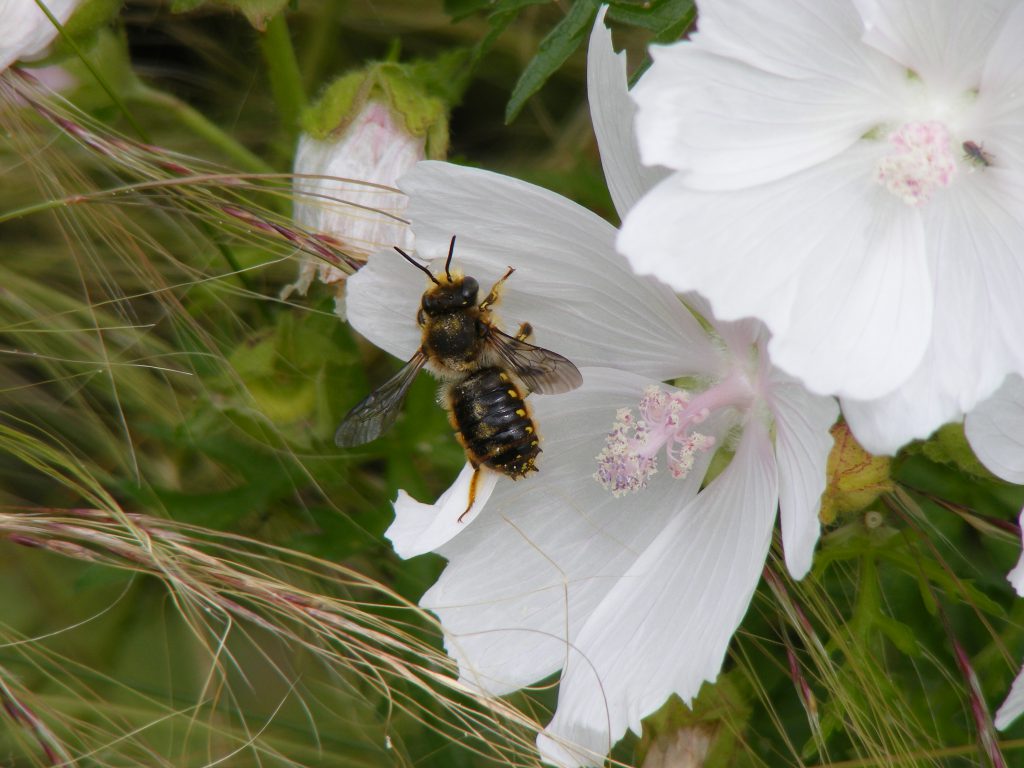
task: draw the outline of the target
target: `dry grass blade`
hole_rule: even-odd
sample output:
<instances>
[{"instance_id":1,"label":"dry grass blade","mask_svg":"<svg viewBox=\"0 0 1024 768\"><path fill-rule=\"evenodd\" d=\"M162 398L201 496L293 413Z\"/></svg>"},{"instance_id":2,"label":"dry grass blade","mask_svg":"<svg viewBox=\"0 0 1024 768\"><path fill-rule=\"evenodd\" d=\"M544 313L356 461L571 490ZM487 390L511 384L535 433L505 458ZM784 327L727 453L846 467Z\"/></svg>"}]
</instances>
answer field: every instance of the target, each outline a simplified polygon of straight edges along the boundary
<instances>
[{"instance_id":1,"label":"dry grass blade","mask_svg":"<svg viewBox=\"0 0 1024 768\"><path fill-rule=\"evenodd\" d=\"M115 514L97 509L37 510L7 508L0 511L0 532L14 543L55 552L66 557L154 576L162 581L195 634L205 644L217 675L208 683L211 692L227 674L226 666L244 673L229 649L228 636L256 627L315 656L338 677L357 676L392 706L435 728L473 742L479 753L512 765L534 765L532 735L539 725L503 701L480 697L474 689L458 680L452 661L429 641L437 626L428 615L387 588L343 566L239 536L222 534L136 514ZM328 586L329 590L312 590L315 584Z\"/></svg>"}]
</instances>

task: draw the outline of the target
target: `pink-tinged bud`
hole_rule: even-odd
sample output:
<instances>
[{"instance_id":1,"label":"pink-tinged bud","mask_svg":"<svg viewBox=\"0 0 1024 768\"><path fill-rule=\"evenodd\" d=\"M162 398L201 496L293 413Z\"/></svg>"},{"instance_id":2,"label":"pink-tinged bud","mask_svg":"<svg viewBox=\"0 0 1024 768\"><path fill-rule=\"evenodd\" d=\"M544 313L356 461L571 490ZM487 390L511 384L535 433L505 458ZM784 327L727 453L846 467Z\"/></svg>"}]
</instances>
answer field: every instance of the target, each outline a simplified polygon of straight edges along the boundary
<instances>
[{"instance_id":1,"label":"pink-tinged bud","mask_svg":"<svg viewBox=\"0 0 1024 768\"><path fill-rule=\"evenodd\" d=\"M411 247L411 231L403 219L407 200L401 193L380 187L396 187L399 178L425 157L425 137L412 135L400 122L388 105L378 101L370 101L365 104L352 122L338 136L320 140L304 134L300 140L294 166L295 173L328 176L333 178L295 178L295 219L306 230L333 235L348 250L365 255L382 248L397 246L407 249ZM320 262L315 266L323 283L332 283L344 279L344 272Z\"/></svg>"},{"instance_id":2,"label":"pink-tinged bud","mask_svg":"<svg viewBox=\"0 0 1024 768\"><path fill-rule=\"evenodd\" d=\"M295 219L303 230L317 236L330 238L358 264L375 251L397 247L412 249L412 234L404 215L408 200L396 189L398 179L424 158L441 159L446 155L448 136L447 107L416 74L419 70L394 63L377 63L364 70L342 76L326 88L318 101L302 115L303 132L294 160ZM304 263L297 282L286 290L304 292L315 277L326 283L341 283L347 272L317 260Z\"/></svg>"},{"instance_id":3,"label":"pink-tinged bud","mask_svg":"<svg viewBox=\"0 0 1024 768\"><path fill-rule=\"evenodd\" d=\"M34 0L0 0L0 72L19 60L30 60L40 58L58 35L58 30ZM75 9L79 6L82 0L44 0L48 9L61 24L66 23Z\"/></svg>"}]
</instances>

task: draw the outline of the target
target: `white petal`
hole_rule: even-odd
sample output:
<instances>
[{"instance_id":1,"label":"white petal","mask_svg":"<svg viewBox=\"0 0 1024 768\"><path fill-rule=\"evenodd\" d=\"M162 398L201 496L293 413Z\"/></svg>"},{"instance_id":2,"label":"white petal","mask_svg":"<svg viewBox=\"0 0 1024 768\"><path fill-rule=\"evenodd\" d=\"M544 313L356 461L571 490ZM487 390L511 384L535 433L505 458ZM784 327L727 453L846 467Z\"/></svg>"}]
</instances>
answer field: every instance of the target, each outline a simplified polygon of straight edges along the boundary
<instances>
[{"instance_id":1,"label":"white petal","mask_svg":"<svg viewBox=\"0 0 1024 768\"><path fill-rule=\"evenodd\" d=\"M826 471L827 461L834 442L829 430L838 417L839 409L835 399L811 395L799 382L776 370L772 374L767 397L776 421L775 453L778 464L781 528L786 563L793 578L800 579L810 570L814 548L820 535L819 513L821 498L827 483Z\"/></svg>"},{"instance_id":2,"label":"white petal","mask_svg":"<svg viewBox=\"0 0 1024 768\"><path fill-rule=\"evenodd\" d=\"M905 206L876 200L846 212L843 224L819 244L800 276L799 290L794 300L792 324L768 345L774 363L802 379L811 390L821 393L881 394L908 377L922 358L927 344L933 305L924 253L924 234L919 217Z\"/></svg>"},{"instance_id":3,"label":"white petal","mask_svg":"<svg viewBox=\"0 0 1024 768\"><path fill-rule=\"evenodd\" d=\"M647 167L640 162L639 149L634 128L635 106L628 93L626 53L614 53L611 32L604 23L607 7L603 5L597 16L590 38L588 57L587 86L593 126L599 149L606 182L620 219L641 196L668 174L667 168Z\"/></svg>"},{"instance_id":4,"label":"white petal","mask_svg":"<svg viewBox=\"0 0 1024 768\"><path fill-rule=\"evenodd\" d=\"M875 453L892 453L911 439L926 437L942 424L959 419L1000 386L1008 372L1024 370L1024 301L1024 268L1018 255L1024 251L1024 225L1019 212L1024 209L1024 176L998 167L989 167L971 174L963 174L946 194L929 203L928 235L935 296L934 327L925 357L913 375L893 393L878 399L858 401L844 399L842 405L854 434L864 447Z\"/></svg>"},{"instance_id":5,"label":"white petal","mask_svg":"<svg viewBox=\"0 0 1024 768\"><path fill-rule=\"evenodd\" d=\"M1024 711L1024 670L1015 678L1008 696L995 715L994 724L997 729L1003 730L1010 726Z\"/></svg>"},{"instance_id":6,"label":"white petal","mask_svg":"<svg viewBox=\"0 0 1024 768\"><path fill-rule=\"evenodd\" d=\"M1024 542L1022 542L1022 553L1015 567L1009 573L1007 577L1008 581L1012 584L1018 595L1024 596ZM1019 514L1018 523L1022 529L1022 536L1024 536L1024 510Z\"/></svg>"},{"instance_id":7,"label":"white petal","mask_svg":"<svg viewBox=\"0 0 1024 768\"><path fill-rule=\"evenodd\" d=\"M876 52L861 44L863 24L849 0L777 0L769 4L755 0L701 0L698 33L693 39L710 52L734 58L769 72L798 79L814 77L843 79L852 82L868 82L875 71L892 71Z\"/></svg>"},{"instance_id":8,"label":"white petal","mask_svg":"<svg viewBox=\"0 0 1024 768\"><path fill-rule=\"evenodd\" d=\"M727 360L744 361L748 359L752 349L758 349L760 354L768 355L763 349L770 335L764 324L754 318L732 321L724 321L719 319L699 294L688 293L683 296L689 306L708 320L725 345L728 354L724 356Z\"/></svg>"},{"instance_id":9,"label":"white petal","mask_svg":"<svg viewBox=\"0 0 1024 768\"><path fill-rule=\"evenodd\" d=\"M999 389L989 398L981 403L966 416L965 423L965 432L970 445L979 459L990 471L1009 482L1024 485L1024 381L1020 376L1012 375L1007 378Z\"/></svg>"},{"instance_id":10,"label":"white petal","mask_svg":"<svg viewBox=\"0 0 1024 768\"><path fill-rule=\"evenodd\" d=\"M687 171L686 185L702 189L736 189L776 180L834 157L856 143L868 130L902 109L875 91L867 91L859 84L820 78L796 79L776 75L684 42L668 47L652 47L654 63L631 92L639 107L637 129L643 161Z\"/></svg>"},{"instance_id":11,"label":"white petal","mask_svg":"<svg viewBox=\"0 0 1024 768\"><path fill-rule=\"evenodd\" d=\"M727 469L665 528L595 610L572 647L562 679L556 715L539 742L544 759L565 761L575 754L565 744L577 744L592 752L602 753L629 728L639 734L641 719L658 708L673 692L689 703L705 681L716 679L732 635L745 614L761 574L769 546L778 500L777 472L766 427L754 418L745 429L736 454Z\"/></svg>"},{"instance_id":12,"label":"white petal","mask_svg":"<svg viewBox=\"0 0 1024 768\"><path fill-rule=\"evenodd\" d=\"M1007 16L995 44L988 54L978 93L978 100L971 114L975 117L976 125L968 126L970 139L981 145L991 154L996 165L1003 167L1011 167L1019 173L1024 172L1024 141L1020 140L1024 132L1024 47L1019 44L1024 35L1024 5L1017 3Z\"/></svg>"},{"instance_id":13,"label":"white petal","mask_svg":"<svg viewBox=\"0 0 1024 768\"><path fill-rule=\"evenodd\" d=\"M416 322L416 316L422 294L429 283L423 274L408 264L393 250L373 254L362 268L348 279L346 293L348 319L353 328L377 346L404 360L410 359L422 343L422 334Z\"/></svg>"},{"instance_id":14,"label":"white petal","mask_svg":"<svg viewBox=\"0 0 1024 768\"><path fill-rule=\"evenodd\" d=\"M932 299L920 214L897 200L870 179L875 151L867 146L779 182L728 193L693 191L677 173L656 187L628 215L617 243L640 274L653 274L680 291L698 291L709 298L718 317L729 320L752 316L762 319L773 333L769 349L774 363L802 380L812 391L868 398L891 391L909 377L923 356L931 329Z\"/></svg>"},{"instance_id":15,"label":"white petal","mask_svg":"<svg viewBox=\"0 0 1024 768\"><path fill-rule=\"evenodd\" d=\"M705 333L668 288L649 278L638 278L614 248L615 229L593 213L552 192L500 174L443 163L423 162L399 184L410 196L409 214L413 220L419 256L441 257L447 253L451 235L457 235L456 262L486 287L512 266L517 270L505 284L498 312L506 329L513 330L523 321L529 321L537 332L533 342L566 356L579 366L619 367L660 381L704 371L715 365L715 353Z\"/></svg>"},{"instance_id":16,"label":"white petal","mask_svg":"<svg viewBox=\"0 0 1024 768\"><path fill-rule=\"evenodd\" d=\"M546 677L563 666L568 646L592 611L654 537L662 531L668 519L695 496L711 455L703 453L689 477L675 481L667 471L654 475L646 489L630 497L615 498L592 478L600 450L619 408L635 406L650 381L614 370L584 369L584 386L566 395L531 398L543 448L536 474L515 483L501 481L479 518L439 550L450 562L437 583L425 594L420 603L441 617L448 653L459 662L461 679L494 694L506 693Z\"/></svg>"},{"instance_id":17,"label":"white petal","mask_svg":"<svg viewBox=\"0 0 1024 768\"><path fill-rule=\"evenodd\" d=\"M933 338L940 376L951 383L947 390L957 393L957 406L966 412L996 389L1009 371L1024 371L1024 335L1020 331L1024 324L1024 267L1019 256L1024 250L1024 174L991 167L959 179L952 193L944 197L927 223L935 278L936 310Z\"/></svg>"},{"instance_id":18,"label":"white petal","mask_svg":"<svg viewBox=\"0 0 1024 768\"><path fill-rule=\"evenodd\" d=\"M0 17L2 29L0 33L0 72L13 63L23 59L28 60L40 57L58 35L58 29L42 11L35 0L0 0ZM82 0L45 0L46 7L61 24L65 24Z\"/></svg>"},{"instance_id":19,"label":"white petal","mask_svg":"<svg viewBox=\"0 0 1024 768\"><path fill-rule=\"evenodd\" d=\"M954 92L976 87L987 54L995 42L1010 3L1006 0L974 0L965 3L957 0L852 0L864 20L864 41L906 66L930 85L942 84Z\"/></svg>"},{"instance_id":20,"label":"white petal","mask_svg":"<svg viewBox=\"0 0 1024 768\"><path fill-rule=\"evenodd\" d=\"M565 737L552 731L553 725L538 735L537 745L543 763L563 768L594 767L607 765L606 757L616 743L610 736L607 725L596 722L592 723L580 722L573 725L571 737Z\"/></svg>"},{"instance_id":21,"label":"white petal","mask_svg":"<svg viewBox=\"0 0 1024 768\"><path fill-rule=\"evenodd\" d=\"M397 554L404 559L435 550L460 533L477 517L492 494L501 476L496 472L484 469L480 472L473 506L468 511L470 484L475 471L468 462L455 481L434 504L425 504L417 501L401 489L394 504L395 520L385 533Z\"/></svg>"},{"instance_id":22,"label":"white petal","mask_svg":"<svg viewBox=\"0 0 1024 768\"><path fill-rule=\"evenodd\" d=\"M927 357L922 365L907 382L888 395L871 400L858 400L842 397L840 401L842 412L857 441L869 452L876 455L893 455L912 439L928 437L937 427L955 417L955 406L949 398L942 398L934 389L935 374L931 359Z\"/></svg>"},{"instance_id":23,"label":"white petal","mask_svg":"<svg viewBox=\"0 0 1024 768\"><path fill-rule=\"evenodd\" d=\"M1007 97L1013 95L1013 91L1021 86L1024 75L1024 52L1019 44L1021 37L1024 33L1024 7L1019 3L1012 3L1004 17L998 11L998 6L1006 6L1006 2L995 3L997 9L988 10L989 16L998 18L999 23L995 30L997 36L982 53L984 66L981 76L982 82L981 91L1002 91L1002 96ZM1016 97L1021 98L1021 94L1017 93Z\"/></svg>"}]
</instances>

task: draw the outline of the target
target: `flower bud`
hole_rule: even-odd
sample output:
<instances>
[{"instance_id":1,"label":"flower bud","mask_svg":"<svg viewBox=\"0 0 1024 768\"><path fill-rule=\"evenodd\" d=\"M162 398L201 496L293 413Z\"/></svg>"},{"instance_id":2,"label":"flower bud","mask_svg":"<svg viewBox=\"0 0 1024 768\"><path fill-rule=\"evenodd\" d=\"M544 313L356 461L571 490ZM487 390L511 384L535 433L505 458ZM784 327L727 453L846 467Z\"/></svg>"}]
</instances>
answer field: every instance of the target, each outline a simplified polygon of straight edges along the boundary
<instances>
[{"instance_id":1,"label":"flower bud","mask_svg":"<svg viewBox=\"0 0 1024 768\"><path fill-rule=\"evenodd\" d=\"M713 686L705 686L688 706L677 697L673 697L643 721L643 737L637 749L640 768L702 768L706 766L730 764L737 749L738 742L736 734L741 733L750 716L750 708L744 701L744 690L738 686L734 676L722 675Z\"/></svg>"},{"instance_id":2,"label":"flower bud","mask_svg":"<svg viewBox=\"0 0 1024 768\"><path fill-rule=\"evenodd\" d=\"M890 474L891 464L889 457L872 455L863 449L853 436L845 422L840 422L831 428L834 444L828 459L827 470L828 485L822 497L820 520L826 524L834 522L838 516L863 511L883 493L892 490L893 484Z\"/></svg>"},{"instance_id":3,"label":"flower bud","mask_svg":"<svg viewBox=\"0 0 1024 768\"><path fill-rule=\"evenodd\" d=\"M377 64L368 71L342 77L327 89L319 102L303 115L303 128L294 163L295 220L304 228L336 239L346 252L360 260L379 248L412 248L412 232L403 217L407 203L406 197L395 189L398 179L421 159L443 157L447 147L447 110L441 101L425 93L399 64ZM298 281L290 288L303 294L315 277L328 284L341 282L346 275L336 267L324 263L307 261L301 268ZM303 174L333 177L329 178L300 178Z\"/></svg>"},{"instance_id":4,"label":"flower bud","mask_svg":"<svg viewBox=\"0 0 1024 768\"><path fill-rule=\"evenodd\" d=\"M704 726L694 725L681 728L673 734L663 736L650 747L640 768L703 768L715 735L715 730Z\"/></svg>"},{"instance_id":5,"label":"flower bud","mask_svg":"<svg viewBox=\"0 0 1024 768\"><path fill-rule=\"evenodd\" d=\"M59 34L58 29L34 0L0 0L0 72L19 60L30 60L42 57L49 46ZM47 8L62 25L67 22L82 0L45 0Z\"/></svg>"}]
</instances>

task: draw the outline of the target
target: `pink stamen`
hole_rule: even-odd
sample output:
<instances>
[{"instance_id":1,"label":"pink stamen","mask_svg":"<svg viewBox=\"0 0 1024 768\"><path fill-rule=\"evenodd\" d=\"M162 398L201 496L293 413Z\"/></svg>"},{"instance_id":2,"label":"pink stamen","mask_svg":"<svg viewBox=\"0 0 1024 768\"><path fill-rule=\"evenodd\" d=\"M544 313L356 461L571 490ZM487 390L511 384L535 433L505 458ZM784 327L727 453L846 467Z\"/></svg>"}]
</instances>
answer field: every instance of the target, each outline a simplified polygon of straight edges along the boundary
<instances>
[{"instance_id":1,"label":"pink stamen","mask_svg":"<svg viewBox=\"0 0 1024 768\"><path fill-rule=\"evenodd\" d=\"M602 450L596 458L599 466L593 477L616 497L645 488L649 480L658 470L658 455L664 448L670 473L677 479L686 477L693 468L697 454L715 447L715 438L698 432L693 428L707 419L711 412L730 406L748 406L752 400L753 394L745 377L736 375L695 396L683 390L669 391L655 385L647 387L638 406L639 418L635 417L631 409L620 409Z\"/></svg>"},{"instance_id":2,"label":"pink stamen","mask_svg":"<svg viewBox=\"0 0 1024 768\"><path fill-rule=\"evenodd\" d=\"M916 207L925 204L937 190L949 186L957 168L956 158L952 150L950 135L945 125L937 121L907 123L889 135L888 140L892 148L891 152L880 160L875 172L876 181L907 204Z\"/></svg>"}]
</instances>

